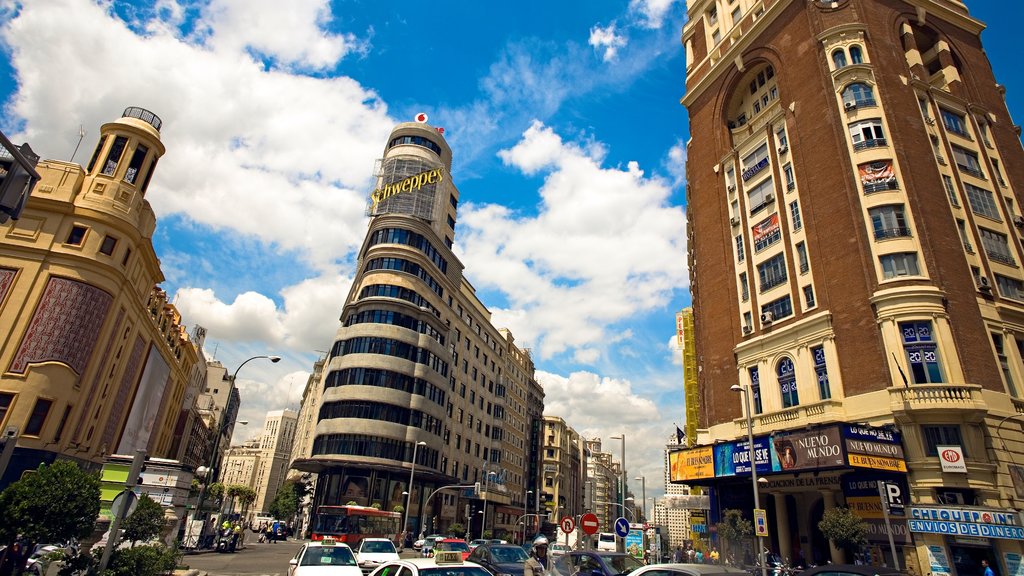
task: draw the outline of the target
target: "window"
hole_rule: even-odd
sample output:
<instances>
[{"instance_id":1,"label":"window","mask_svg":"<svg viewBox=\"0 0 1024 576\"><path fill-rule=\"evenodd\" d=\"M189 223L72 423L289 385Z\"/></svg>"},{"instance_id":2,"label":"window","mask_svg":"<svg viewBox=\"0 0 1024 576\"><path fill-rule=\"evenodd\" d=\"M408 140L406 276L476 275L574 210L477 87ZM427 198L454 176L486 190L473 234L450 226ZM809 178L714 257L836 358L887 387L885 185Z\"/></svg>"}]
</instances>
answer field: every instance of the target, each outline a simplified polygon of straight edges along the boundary
<instances>
[{"instance_id":1,"label":"window","mask_svg":"<svg viewBox=\"0 0 1024 576\"><path fill-rule=\"evenodd\" d=\"M995 176L996 180L1002 187L1006 187L1006 184L999 166L999 162L998 159L992 158L991 161L993 172Z\"/></svg>"},{"instance_id":2,"label":"window","mask_svg":"<svg viewBox=\"0 0 1024 576\"><path fill-rule=\"evenodd\" d=\"M858 173L863 190L865 194L888 190L895 190L899 188L893 165L893 161L890 159L864 163L858 166Z\"/></svg>"},{"instance_id":3,"label":"window","mask_svg":"<svg viewBox=\"0 0 1024 576\"><path fill-rule=\"evenodd\" d=\"M937 446L960 446L963 450L965 458L967 455L967 451L963 443L959 425L924 425L921 427L925 448L925 452L927 456L938 456Z\"/></svg>"},{"instance_id":4,"label":"window","mask_svg":"<svg viewBox=\"0 0 1024 576\"><path fill-rule=\"evenodd\" d=\"M957 198L955 186L953 181L951 177L947 175L942 175L943 183L950 201L951 205L955 207L959 207L959 203Z\"/></svg>"},{"instance_id":5,"label":"window","mask_svg":"<svg viewBox=\"0 0 1024 576\"><path fill-rule=\"evenodd\" d=\"M861 150L874 147L885 146L886 142L882 128L882 124L880 119L871 119L852 123L850 123L849 128L853 143L854 150Z\"/></svg>"},{"instance_id":6,"label":"window","mask_svg":"<svg viewBox=\"0 0 1024 576\"><path fill-rule=\"evenodd\" d=\"M121 262L122 266L126 266L132 253L132 252L131 248L126 248L124 255Z\"/></svg>"},{"instance_id":7,"label":"window","mask_svg":"<svg viewBox=\"0 0 1024 576\"><path fill-rule=\"evenodd\" d=\"M742 234L735 237L735 241L737 253L737 257L739 262L743 262L745 259L744 243Z\"/></svg>"},{"instance_id":8,"label":"window","mask_svg":"<svg viewBox=\"0 0 1024 576\"><path fill-rule=\"evenodd\" d=\"M905 218L904 209L903 205L888 205L870 209L869 214L873 225L874 237L877 240L881 240L900 237L909 237L911 234Z\"/></svg>"},{"instance_id":9,"label":"window","mask_svg":"<svg viewBox=\"0 0 1024 576\"><path fill-rule=\"evenodd\" d=\"M718 45L721 41L721 34L720 30L716 29L712 34L712 38L714 45Z\"/></svg>"},{"instance_id":10,"label":"window","mask_svg":"<svg viewBox=\"0 0 1024 576\"><path fill-rule=\"evenodd\" d=\"M1002 221L992 192L972 185L968 183L964 183L964 188L973 213L998 221Z\"/></svg>"},{"instance_id":11,"label":"window","mask_svg":"<svg viewBox=\"0 0 1024 576\"><path fill-rule=\"evenodd\" d=\"M798 202L794 200L789 206L791 215L792 225L794 231L800 230L802 227L802 220L799 206Z\"/></svg>"},{"instance_id":12,"label":"window","mask_svg":"<svg viewBox=\"0 0 1024 576\"><path fill-rule=\"evenodd\" d=\"M956 222L963 246L968 253L973 254L974 252L968 236L966 228L965 221L961 219L956 219Z\"/></svg>"},{"instance_id":13,"label":"window","mask_svg":"<svg viewBox=\"0 0 1024 576\"><path fill-rule=\"evenodd\" d=\"M807 308L813 308L816 304L813 290L813 286L807 285L803 289L804 296Z\"/></svg>"},{"instance_id":14,"label":"window","mask_svg":"<svg viewBox=\"0 0 1024 576\"><path fill-rule=\"evenodd\" d=\"M1024 301L1024 282L995 273L996 284L999 290L999 294L1004 297L1020 301Z\"/></svg>"},{"instance_id":15,"label":"window","mask_svg":"<svg viewBox=\"0 0 1024 576\"><path fill-rule=\"evenodd\" d=\"M863 63L863 59L862 52L861 48L857 45L852 45L849 49L850 60L852 64L859 64Z\"/></svg>"},{"instance_id":16,"label":"window","mask_svg":"<svg viewBox=\"0 0 1024 576\"><path fill-rule=\"evenodd\" d=\"M732 12L731 16L733 25L734 26L738 25L741 19L742 15L742 8L738 5Z\"/></svg>"},{"instance_id":17,"label":"window","mask_svg":"<svg viewBox=\"0 0 1024 576\"><path fill-rule=\"evenodd\" d=\"M105 236L101 244L100 251L101 253L109 256L113 253L117 243L118 239L108 235L109 236Z\"/></svg>"},{"instance_id":18,"label":"window","mask_svg":"<svg viewBox=\"0 0 1024 576\"><path fill-rule=\"evenodd\" d=\"M788 141L787 134L785 128L781 128L776 132L778 143L780 149L788 148Z\"/></svg>"},{"instance_id":19,"label":"window","mask_svg":"<svg viewBox=\"0 0 1024 576\"><path fill-rule=\"evenodd\" d=\"M1014 259L1010 251L1006 235L983 228L979 228L981 242L989 258L997 262L1011 266L1015 265Z\"/></svg>"},{"instance_id":20,"label":"window","mask_svg":"<svg viewBox=\"0 0 1024 576\"><path fill-rule=\"evenodd\" d=\"M890 279L903 276L916 276L920 274L917 262L917 256L914 251L909 253L899 253L884 255L880 257L884 279Z\"/></svg>"},{"instance_id":21,"label":"window","mask_svg":"<svg viewBox=\"0 0 1024 576\"><path fill-rule=\"evenodd\" d=\"M1016 389L1010 368L1008 356L1006 355L1003 336L997 333L992 333L991 336L993 344L997 357L1004 380L1011 395L1016 396Z\"/></svg>"},{"instance_id":22,"label":"window","mask_svg":"<svg viewBox=\"0 0 1024 576\"><path fill-rule=\"evenodd\" d=\"M819 394L821 400L826 400L831 398L830 386L829 381L826 363L824 350L822 346L812 347L811 352L818 384Z\"/></svg>"},{"instance_id":23,"label":"window","mask_svg":"<svg viewBox=\"0 0 1024 576\"><path fill-rule=\"evenodd\" d=\"M745 182L764 169L768 167L768 152L767 143L766 142L742 159L743 172L741 175L742 180Z\"/></svg>"},{"instance_id":24,"label":"window","mask_svg":"<svg viewBox=\"0 0 1024 576\"><path fill-rule=\"evenodd\" d=\"M762 314L771 314L773 320L778 320L792 315L793 313L792 302L789 295L762 306L761 310Z\"/></svg>"},{"instance_id":25,"label":"window","mask_svg":"<svg viewBox=\"0 0 1024 576\"><path fill-rule=\"evenodd\" d=\"M759 374L758 366L749 368L749 375L751 383L750 389L752 398L753 410L755 414L760 414L763 412L762 401L760 393Z\"/></svg>"},{"instance_id":26,"label":"window","mask_svg":"<svg viewBox=\"0 0 1024 576\"><path fill-rule=\"evenodd\" d=\"M72 405L66 406L54 438L54 442L60 442L61 439L72 410Z\"/></svg>"},{"instance_id":27,"label":"window","mask_svg":"<svg viewBox=\"0 0 1024 576\"><path fill-rule=\"evenodd\" d=\"M976 153L954 145L952 148L954 158L958 167L964 172L980 179L984 179L984 175L981 169Z\"/></svg>"},{"instance_id":28,"label":"window","mask_svg":"<svg viewBox=\"0 0 1024 576\"><path fill-rule=\"evenodd\" d=\"M779 241L781 237L779 222L777 213L763 220L753 227L753 235L755 252L759 252Z\"/></svg>"},{"instance_id":29,"label":"window","mask_svg":"<svg viewBox=\"0 0 1024 576\"><path fill-rule=\"evenodd\" d=\"M836 49L832 54L832 60L835 68L837 69L845 67L847 65L847 61L845 52L841 49Z\"/></svg>"},{"instance_id":30,"label":"window","mask_svg":"<svg viewBox=\"0 0 1024 576\"><path fill-rule=\"evenodd\" d=\"M774 199L774 187L772 178L770 177L751 189L748 193L748 203L751 215L755 214L769 205Z\"/></svg>"},{"instance_id":31,"label":"window","mask_svg":"<svg viewBox=\"0 0 1024 576\"><path fill-rule=\"evenodd\" d=\"M135 150L124 177L124 181L133 185L137 178L143 162L148 153L148 149L145 145L138 144Z\"/></svg>"},{"instance_id":32,"label":"window","mask_svg":"<svg viewBox=\"0 0 1024 576\"><path fill-rule=\"evenodd\" d=\"M27 436L39 436L42 430L53 402L50 399L38 398L25 427L23 434Z\"/></svg>"},{"instance_id":33,"label":"window","mask_svg":"<svg viewBox=\"0 0 1024 576\"><path fill-rule=\"evenodd\" d=\"M449 228L454 229L455 225L455 221L453 217L451 215L447 215L447 223L449 227Z\"/></svg>"},{"instance_id":34,"label":"window","mask_svg":"<svg viewBox=\"0 0 1024 576\"><path fill-rule=\"evenodd\" d=\"M951 111L944 108L940 108L940 114L944 125L947 131L954 133L965 138L969 138L967 130L964 116Z\"/></svg>"},{"instance_id":35,"label":"window","mask_svg":"<svg viewBox=\"0 0 1024 576\"><path fill-rule=\"evenodd\" d=\"M95 165L100 153L105 145L108 136L104 135L99 141L89 162L87 168L87 172L91 173Z\"/></svg>"},{"instance_id":36,"label":"window","mask_svg":"<svg viewBox=\"0 0 1024 576\"><path fill-rule=\"evenodd\" d=\"M804 242L800 242L796 244L797 257L798 255L799 269L800 273L802 274L806 273L809 269L809 263L807 253L806 246Z\"/></svg>"},{"instance_id":37,"label":"window","mask_svg":"<svg viewBox=\"0 0 1024 576\"><path fill-rule=\"evenodd\" d=\"M107 156L102 172L103 175L112 176L116 172L117 166L127 144L128 139L123 136L117 136Z\"/></svg>"},{"instance_id":38,"label":"window","mask_svg":"<svg viewBox=\"0 0 1024 576\"><path fill-rule=\"evenodd\" d=\"M872 88L866 84L862 83L852 83L842 91L842 99L845 109L868 107L877 105L874 97Z\"/></svg>"},{"instance_id":39,"label":"window","mask_svg":"<svg viewBox=\"0 0 1024 576\"><path fill-rule=\"evenodd\" d=\"M14 394L5 392L0 392L0 427L5 423L6 416L13 402Z\"/></svg>"},{"instance_id":40,"label":"window","mask_svg":"<svg viewBox=\"0 0 1024 576\"><path fill-rule=\"evenodd\" d=\"M717 6L714 6L708 11L707 16L709 25L714 25L718 22Z\"/></svg>"},{"instance_id":41,"label":"window","mask_svg":"<svg viewBox=\"0 0 1024 576\"><path fill-rule=\"evenodd\" d=\"M788 163L783 166L783 173L785 178L787 191L792 191L795 187L795 179L791 163Z\"/></svg>"},{"instance_id":42,"label":"window","mask_svg":"<svg viewBox=\"0 0 1024 576\"><path fill-rule=\"evenodd\" d=\"M749 289L748 284L747 275L744 271L744 273L740 273L739 277L741 300L745 302L749 299Z\"/></svg>"},{"instance_id":43,"label":"window","mask_svg":"<svg viewBox=\"0 0 1024 576\"><path fill-rule=\"evenodd\" d=\"M65 242L66 244L80 246L83 242L87 231L86 227L74 225L72 228Z\"/></svg>"},{"instance_id":44,"label":"window","mask_svg":"<svg viewBox=\"0 0 1024 576\"><path fill-rule=\"evenodd\" d=\"M931 322L927 321L900 322L899 326L906 359L909 365L912 375L913 383L917 384L938 383L944 382L937 353L937 345L933 336Z\"/></svg>"},{"instance_id":45,"label":"window","mask_svg":"<svg viewBox=\"0 0 1024 576\"><path fill-rule=\"evenodd\" d=\"M764 292L787 281L787 277L784 256L783 254L778 254L758 266L758 271L760 282L760 292Z\"/></svg>"},{"instance_id":46,"label":"window","mask_svg":"<svg viewBox=\"0 0 1024 576\"><path fill-rule=\"evenodd\" d=\"M781 392L783 409L798 406L799 402L795 375L794 364L790 358L784 357L779 361L776 371Z\"/></svg>"}]
</instances>

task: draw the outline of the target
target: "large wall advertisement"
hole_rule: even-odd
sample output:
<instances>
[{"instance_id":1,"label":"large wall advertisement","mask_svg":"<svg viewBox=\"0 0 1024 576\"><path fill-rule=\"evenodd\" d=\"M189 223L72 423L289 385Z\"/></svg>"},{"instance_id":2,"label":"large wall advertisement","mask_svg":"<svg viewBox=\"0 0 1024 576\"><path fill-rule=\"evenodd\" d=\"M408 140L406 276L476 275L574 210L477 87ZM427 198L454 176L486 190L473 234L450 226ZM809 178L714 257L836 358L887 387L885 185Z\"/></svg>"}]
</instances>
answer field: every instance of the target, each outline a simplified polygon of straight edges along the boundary
<instances>
[{"instance_id":1,"label":"large wall advertisement","mask_svg":"<svg viewBox=\"0 0 1024 576\"><path fill-rule=\"evenodd\" d=\"M386 159L382 165L378 187L370 195L370 204L367 215L374 216L384 214L400 214L414 216L433 221L438 190L442 190L448 178L443 167L414 156L401 156Z\"/></svg>"},{"instance_id":2,"label":"large wall advertisement","mask_svg":"<svg viewBox=\"0 0 1024 576\"><path fill-rule=\"evenodd\" d=\"M889 429L847 424L832 424L813 428L782 432L754 438L754 457L758 475L780 473L825 470L850 467L892 472L907 472L899 433ZM671 481L678 482L706 479L717 477L743 476L751 474L748 441L742 440L678 451L670 453Z\"/></svg>"}]
</instances>

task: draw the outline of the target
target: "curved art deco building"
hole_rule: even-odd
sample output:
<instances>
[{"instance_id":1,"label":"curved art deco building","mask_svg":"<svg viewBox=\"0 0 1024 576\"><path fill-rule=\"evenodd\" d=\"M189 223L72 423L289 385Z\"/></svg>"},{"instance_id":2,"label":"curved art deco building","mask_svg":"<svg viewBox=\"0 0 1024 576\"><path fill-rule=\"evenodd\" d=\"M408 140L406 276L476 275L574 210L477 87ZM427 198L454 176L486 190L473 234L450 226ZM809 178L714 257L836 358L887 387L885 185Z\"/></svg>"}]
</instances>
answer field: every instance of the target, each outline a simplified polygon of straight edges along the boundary
<instances>
[{"instance_id":1,"label":"curved art deco building","mask_svg":"<svg viewBox=\"0 0 1024 576\"><path fill-rule=\"evenodd\" d=\"M425 504L426 498L440 486L481 484L482 492L472 498L474 531L485 516L488 530L499 532L512 526L523 508L523 494L536 484L525 477L530 438L528 399L534 369L528 353L516 348L509 332L492 327L489 313L463 276L463 266L452 252L458 193L450 177L451 151L440 130L418 123L404 123L393 129L380 164L377 185L369 199L369 230L360 252L357 271L340 318L341 323L324 369L323 388L310 457L297 460L292 467L319 473L314 506L345 504L377 505L388 511L404 505L415 456L416 461L408 528L415 534L428 527L435 530L457 519L465 524L465 497L460 503L458 489L444 491ZM474 513L487 506L486 516Z\"/></svg>"}]
</instances>

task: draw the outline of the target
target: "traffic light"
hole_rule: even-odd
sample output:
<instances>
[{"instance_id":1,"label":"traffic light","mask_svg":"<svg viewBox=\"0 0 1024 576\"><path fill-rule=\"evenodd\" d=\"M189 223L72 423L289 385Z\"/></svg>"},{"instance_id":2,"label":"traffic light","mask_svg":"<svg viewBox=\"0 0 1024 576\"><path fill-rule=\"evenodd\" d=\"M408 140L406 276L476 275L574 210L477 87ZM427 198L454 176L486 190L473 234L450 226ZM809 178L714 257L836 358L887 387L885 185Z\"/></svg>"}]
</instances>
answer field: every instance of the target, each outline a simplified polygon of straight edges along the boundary
<instances>
[{"instance_id":1,"label":"traffic light","mask_svg":"<svg viewBox=\"0 0 1024 576\"><path fill-rule=\"evenodd\" d=\"M147 455L145 450L137 450L132 462L127 478L126 483L127 486L136 486L144 483L142 475L146 470L146 463L149 459L149 456Z\"/></svg>"},{"instance_id":2,"label":"traffic light","mask_svg":"<svg viewBox=\"0 0 1024 576\"><path fill-rule=\"evenodd\" d=\"M11 218L17 219L39 176L34 169L38 162L39 156L35 154L27 143L15 148L6 138L1 138L0 143L0 193L0 224Z\"/></svg>"}]
</instances>

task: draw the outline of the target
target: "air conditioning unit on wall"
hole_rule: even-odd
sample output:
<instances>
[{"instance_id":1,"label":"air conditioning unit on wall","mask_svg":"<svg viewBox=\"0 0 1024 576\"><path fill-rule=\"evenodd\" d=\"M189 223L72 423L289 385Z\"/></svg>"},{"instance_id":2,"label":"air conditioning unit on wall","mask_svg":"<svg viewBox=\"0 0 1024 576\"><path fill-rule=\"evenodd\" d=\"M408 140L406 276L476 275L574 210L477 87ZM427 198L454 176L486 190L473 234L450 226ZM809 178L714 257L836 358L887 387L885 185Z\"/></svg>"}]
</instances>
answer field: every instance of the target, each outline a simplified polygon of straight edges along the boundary
<instances>
[{"instance_id":1,"label":"air conditioning unit on wall","mask_svg":"<svg viewBox=\"0 0 1024 576\"><path fill-rule=\"evenodd\" d=\"M748 325L744 325L746 326L743 326L742 331L744 335L748 335L752 333L752 327Z\"/></svg>"},{"instance_id":2,"label":"air conditioning unit on wall","mask_svg":"<svg viewBox=\"0 0 1024 576\"><path fill-rule=\"evenodd\" d=\"M765 325L770 325L773 321L773 316L772 312L765 312L761 314L761 323Z\"/></svg>"},{"instance_id":3,"label":"air conditioning unit on wall","mask_svg":"<svg viewBox=\"0 0 1024 576\"><path fill-rule=\"evenodd\" d=\"M730 224L733 226L738 226L740 223L740 219L738 216L734 216L730 218Z\"/></svg>"}]
</instances>

